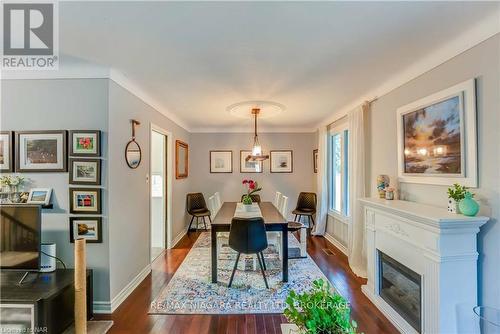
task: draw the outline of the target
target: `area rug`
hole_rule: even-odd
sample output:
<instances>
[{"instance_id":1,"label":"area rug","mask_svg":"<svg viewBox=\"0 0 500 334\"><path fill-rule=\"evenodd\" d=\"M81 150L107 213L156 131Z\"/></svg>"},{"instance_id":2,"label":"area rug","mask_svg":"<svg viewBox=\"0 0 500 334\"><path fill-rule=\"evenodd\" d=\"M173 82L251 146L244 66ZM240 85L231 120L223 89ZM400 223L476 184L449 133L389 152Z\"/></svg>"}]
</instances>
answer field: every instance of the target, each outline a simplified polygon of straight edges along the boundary
<instances>
[{"instance_id":1,"label":"area rug","mask_svg":"<svg viewBox=\"0 0 500 334\"><path fill-rule=\"evenodd\" d=\"M231 289L228 284L237 254L224 243L219 255L218 266L218 284L211 283L210 276L211 268L210 247L210 233L203 232L200 236L168 284L155 299L150 308L150 314L229 314L252 313L282 313L285 307L285 300L291 289L299 293L310 289L312 281L321 278L328 280L310 257L289 260L289 282L285 283L281 281L282 276L281 265L276 248L271 245L264 253L267 268L266 275L270 289L266 289L259 267L255 268L253 257L241 257ZM297 248L299 244L295 237L289 234L289 245Z\"/></svg>"}]
</instances>

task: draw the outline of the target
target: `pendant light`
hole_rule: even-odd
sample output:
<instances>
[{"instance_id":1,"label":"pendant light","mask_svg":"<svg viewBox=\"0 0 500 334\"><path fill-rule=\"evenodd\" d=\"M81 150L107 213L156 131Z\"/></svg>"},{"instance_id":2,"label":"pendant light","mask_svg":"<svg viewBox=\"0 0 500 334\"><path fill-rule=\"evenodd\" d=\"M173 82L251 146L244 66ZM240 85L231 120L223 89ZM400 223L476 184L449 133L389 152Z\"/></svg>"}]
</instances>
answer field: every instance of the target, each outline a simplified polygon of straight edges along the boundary
<instances>
[{"instance_id":1,"label":"pendant light","mask_svg":"<svg viewBox=\"0 0 500 334\"><path fill-rule=\"evenodd\" d=\"M262 148L259 142L257 130L257 118L260 112L260 108L253 108L251 112L254 117L254 141L252 149L252 154L246 157L246 161L252 161L254 162L259 161L263 161L269 159L269 155L263 155L262 152Z\"/></svg>"}]
</instances>

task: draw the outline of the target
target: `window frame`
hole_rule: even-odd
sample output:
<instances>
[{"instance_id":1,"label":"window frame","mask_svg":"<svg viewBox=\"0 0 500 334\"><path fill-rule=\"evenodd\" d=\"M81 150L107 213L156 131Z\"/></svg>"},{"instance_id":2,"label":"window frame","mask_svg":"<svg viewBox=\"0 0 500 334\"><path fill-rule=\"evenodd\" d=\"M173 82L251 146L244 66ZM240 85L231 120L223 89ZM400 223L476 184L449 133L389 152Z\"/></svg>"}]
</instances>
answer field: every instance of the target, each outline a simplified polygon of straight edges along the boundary
<instances>
[{"instance_id":1,"label":"window frame","mask_svg":"<svg viewBox=\"0 0 500 334\"><path fill-rule=\"evenodd\" d=\"M330 128L328 132L328 214L333 217L342 221L348 221L350 215L349 194L349 172L348 168L349 156L349 130L347 122L346 122ZM334 148L333 141L334 135L341 135L341 160L340 164L341 178L340 194L341 194L340 204L341 210L339 211L335 209L333 204L334 196L333 161Z\"/></svg>"}]
</instances>

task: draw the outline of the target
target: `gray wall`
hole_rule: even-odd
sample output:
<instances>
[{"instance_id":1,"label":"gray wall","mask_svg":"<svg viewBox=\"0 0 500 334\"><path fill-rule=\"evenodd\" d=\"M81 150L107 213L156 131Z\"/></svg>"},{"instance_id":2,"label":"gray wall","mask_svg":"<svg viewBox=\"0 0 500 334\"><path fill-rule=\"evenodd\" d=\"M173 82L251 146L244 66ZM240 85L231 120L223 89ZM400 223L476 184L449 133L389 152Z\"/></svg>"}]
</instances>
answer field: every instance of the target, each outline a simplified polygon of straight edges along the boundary
<instances>
[{"instance_id":1,"label":"gray wall","mask_svg":"<svg viewBox=\"0 0 500 334\"><path fill-rule=\"evenodd\" d=\"M88 266L94 269L94 300L109 300L110 295L109 264L109 240L107 212L108 190L108 152L107 148L108 134L108 120L107 116L108 104L108 80L102 79L73 79L69 80L2 80L2 96L0 129L17 131L28 130L60 130L83 129L100 129L102 133L102 170L103 244L87 244L87 256ZM69 192L68 173L24 173L23 175L31 180L31 184L26 186L27 190L34 187L46 187L53 188L52 201L54 209L42 211L42 242L55 242L57 246L57 254L69 267L73 266L73 255L74 249L69 240Z\"/></svg>"},{"instance_id":2,"label":"gray wall","mask_svg":"<svg viewBox=\"0 0 500 334\"><path fill-rule=\"evenodd\" d=\"M251 178L257 181L263 188L261 194L262 200L273 202L276 190L289 197L288 211L294 210L299 192L304 191L315 191L315 175L313 171L312 151L316 146L315 133L263 133L259 135L259 139L265 153L271 150L293 150L293 173L270 173L270 160L265 161L263 167L263 173L240 173L240 150L250 150L253 142L253 135L249 133L192 133L191 137L190 154L190 175L193 191L203 192L206 199L216 191L220 191L222 201L238 201L245 190L241 183L244 178ZM209 166L209 150L233 150L233 174L211 174Z\"/></svg>"},{"instance_id":3,"label":"gray wall","mask_svg":"<svg viewBox=\"0 0 500 334\"><path fill-rule=\"evenodd\" d=\"M149 219L150 215L149 198L149 185L146 181L149 173L150 147L150 124L152 123L173 133L173 142L178 139L189 143L189 133L175 124L157 111L111 80L109 86L109 191L110 247L110 267L111 277L110 290L112 299L139 273L149 264ZM185 196L190 190L191 178L178 180L174 176L172 205L173 211L173 225L172 230L173 238L184 232L186 227ZM125 145L130 140L131 134L130 119L135 119L141 122L136 132L136 140L141 145L143 162L136 170L128 168L123 158Z\"/></svg>"},{"instance_id":4,"label":"gray wall","mask_svg":"<svg viewBox=\"0 0 500 334\"><path fill-rule=\"evenodd\" d=\"M492 220L482 227L478 240L480 256L479 263L480 303L488 306L500 307L500 225L498 221L500 217L500 202L499 195L500 187L499 148L500 138L499 134L500 68L499 64L500 54L500 37L497 35L380 98L372 105L372 109L368 116L369 128L367 150L369 154L367 174L371 196L376 196L376 175L381 174L388 174L392 180L397 180L397 159L396 108L471 78L477 78L478 159L479 177L479 189L473 189L482 206L480 214L490 216ZM447 203L446 186L415 184L400 184L402 199L445 207Z\"/></svg>"}]
</instances>

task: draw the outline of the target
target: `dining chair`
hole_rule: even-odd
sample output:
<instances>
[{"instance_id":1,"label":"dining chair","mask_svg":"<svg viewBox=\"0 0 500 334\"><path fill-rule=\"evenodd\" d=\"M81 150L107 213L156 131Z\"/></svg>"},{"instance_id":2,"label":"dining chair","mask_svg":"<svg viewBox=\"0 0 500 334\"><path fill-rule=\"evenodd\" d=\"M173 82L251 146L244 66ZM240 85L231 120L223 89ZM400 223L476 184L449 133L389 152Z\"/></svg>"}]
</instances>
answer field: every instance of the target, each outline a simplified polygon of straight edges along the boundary
<instances>
[{"instance_id":1,"label":"dining chair","mask_svg":"<svg viewBox=\"0 0 500 334\"><path fill-rule=\"evenodd\" d=\"M294 221L297 221L297 217L301 220L302 216L308 217L308 222L310 228L314 226L314 220L313 216L316 212L317 198L315 193L311 192L301 192L298 197L296 209L291 212L295 215ZM310 225L312 220L312 226Z\"/></svg>"},{"instance_id":2,"label":"dining chair","mask_svg":"<svg viewBox=\"0 0 500 334\"><path fill-rule=\"evenodd\" d=\"M261 201L260 195L256 194L250 195L251 198L253 203L260 203ZM241 203L242 202L245 195L242 195L241 199Z\"/></svg>"},{"instance_id":3,"label":"dining chair","mask_svg":"<svg viewBox=\"0 0 500 334\"><path fill-rule=\"evenodd\" d=\"M229 246L237 252L237 256L228 286L231 287L237 267L241 253L246 254L255 254L257 258L265 284L266 288L269 288L265 272L266 268L264 258L262 251L268 247L265 225L262 217L244 218L238 218L236 217L232 219L229 236Z\"/></svg>"},{"instance_id":4,"label":"dining chair","mask_svg":"<svg viewBox=\"0 0 500 334\"><path fill-rule=\"evenodd\" d=\"M196 230L198 230L199 218L202 216L205 229L207 231L207 227L205 217L208 217L211 223L211 213L206 204L204 197L202 193L188 193L186 196L186 209L188 213L192 216L188 229L189 232L194 219L196 216Z\"/></svg>"},{"instance_id":5,"label":"dining chair","mask_svg":"<svg viewBox=\"0 0 500 334\"><path fill-rule=\"evenodd\" d=\"M217 211L215 201L215 196L213 195L208 198L208 209L210 210L211 214L211 219L214 219L215 215L216 217Z\"/></svg>"},{"instance_id":6,"label":"dining chair","mask_svg":"<svg viewBox=\"0 0 500 334\"><path fill-rule=\"evenodd\" d=\"M274 202L274 206L279 209L282 196L282 193L277 191L276 192Z\"/></svg>"},{"instance_id":7,"label":"dining chair","mask_svg":"<svg viewBox=\"0 0 500 334\"><path fill-rule=\"evenodd\" d=\"M288 208L288 197L286 196L282 196L282 199L279 208L279 210L283 217L285 217L286 220L288 216L287 212Z\"/></svg>"},{"instance_id":8,"label":"dining chair","mask_svg":"<svg viewBox=\"0 0 500 334\"><path fill-rule=\"evenodd\" d=\"M218 212L220 209L222 205L220 194L219 192L215 192L214 196L215 198L215 203L216 211Z\"/></svg>"}]
</instances>

